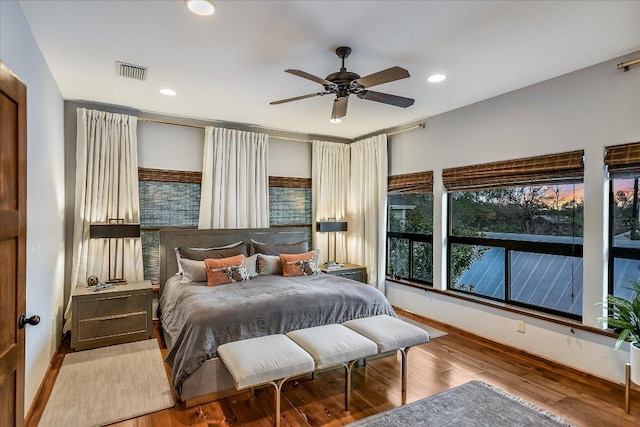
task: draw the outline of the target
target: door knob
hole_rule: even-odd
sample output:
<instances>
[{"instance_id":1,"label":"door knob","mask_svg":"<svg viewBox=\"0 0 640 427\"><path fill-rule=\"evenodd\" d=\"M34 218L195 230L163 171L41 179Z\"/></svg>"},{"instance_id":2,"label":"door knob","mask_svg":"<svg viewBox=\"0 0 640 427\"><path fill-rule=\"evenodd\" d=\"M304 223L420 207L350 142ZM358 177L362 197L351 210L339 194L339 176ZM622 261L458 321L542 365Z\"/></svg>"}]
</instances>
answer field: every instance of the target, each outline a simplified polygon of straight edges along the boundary
<instances>
[{"instance_id":1,"label":"door knob","mask_svg":"<svg viewBox=\"0 0 640 427\"><path fill-rule=\"evenodd\" d=\"M26 324L33 325L38 325L40 321L40 317L36 315L34 315L28 318L23 314L19 316L18 322L18 326L21 330L22 329L24 328Z\"/></svg>"}]
</instances>

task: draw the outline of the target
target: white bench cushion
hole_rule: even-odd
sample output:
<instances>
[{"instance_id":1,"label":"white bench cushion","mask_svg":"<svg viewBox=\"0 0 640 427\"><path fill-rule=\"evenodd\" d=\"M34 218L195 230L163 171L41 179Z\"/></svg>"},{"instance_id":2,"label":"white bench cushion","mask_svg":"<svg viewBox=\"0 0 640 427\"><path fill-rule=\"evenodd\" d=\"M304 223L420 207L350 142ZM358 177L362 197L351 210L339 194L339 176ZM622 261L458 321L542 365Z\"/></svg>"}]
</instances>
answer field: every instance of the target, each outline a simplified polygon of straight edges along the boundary
<instances>
[{"instance_id":1,"label":"white bench cushion","mask_svg":"<svg viewBox=\"0 0 640 427\"><path fill-rule=\"evenodd\" d=\"M281 379L313 372L315 367L314 359L292 340L281 334L277 334L238 341L224 344L218 347L218 353L236 382L236 388L239 390L263 384Z\"/></svg>"},{"instance_id":2,"label":"white bench cushion","mask_svg":"<svg viewBox=\"0 0 640 427\"><path fill-rule=\"evenodd\" d=\"M316 363L316 369L320 369L363 358L369 356L377 354L377 347L376 343L356 332L339 324L332 324L288 332L286 335L307 351L312 356Z\"/></svg>"},{"instance_id":3,"label":"white bench cushion","mask_svg":"<svg viewBox=\"0 0 640 427\"><path fill-rule=\"evenodd\" d=\"M376 343L380 353L421 344L428 342L430 338L428 333L425 330L396 318L386 315L380 315L369 317L351 320L341 324L365 336Z\"/></svg>"}]
</instances>

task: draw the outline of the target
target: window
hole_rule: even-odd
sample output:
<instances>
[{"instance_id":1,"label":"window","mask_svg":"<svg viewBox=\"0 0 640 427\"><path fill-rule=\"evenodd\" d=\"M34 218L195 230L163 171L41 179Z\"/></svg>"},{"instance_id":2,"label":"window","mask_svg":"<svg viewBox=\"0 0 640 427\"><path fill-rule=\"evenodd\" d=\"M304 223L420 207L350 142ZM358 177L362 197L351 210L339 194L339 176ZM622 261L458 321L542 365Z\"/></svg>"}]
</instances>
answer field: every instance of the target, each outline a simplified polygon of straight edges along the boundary
<instances>
[{"instance_id":1,"label":"window","mask_svg":"<svg viewBox=\"0 0 640 427\"><path fill-rule=\"evenodd\" d=\"M445 170L443 180L448 191L449 215L448 229L448 289L570 318L581 319L583 278L582 272L583 214L582 151Z\"/></svg>"},{"instance_id":2,"label":"window","mask_svg":"<svg viewBox=\"0 0 640 427\"><path fill-rule=\"evenodd\" d=\"M610 215L609 288L608 293L627 299L632 299L635 294L629 287L632 281L640 281L640 217L639 213L640 203L639 197L640 161L640 143L635 143L612 147L608 147L605 159L610 175L610 193L609 197Z\"/></svg>"},{"instance_id":3,"label":"window","mask_svg":"<svg viewBox=\"0 0 640 427\"><path fill-rule=\"evenodd\" d=\"M433 247L432 243L433 223L433 199L432 188L433 176L431 171L418 173L393 176L389 178L388 209L386 275L391 278L408 280L418 283L430 285L433 280Z\"/></svg>"}]
</instances>

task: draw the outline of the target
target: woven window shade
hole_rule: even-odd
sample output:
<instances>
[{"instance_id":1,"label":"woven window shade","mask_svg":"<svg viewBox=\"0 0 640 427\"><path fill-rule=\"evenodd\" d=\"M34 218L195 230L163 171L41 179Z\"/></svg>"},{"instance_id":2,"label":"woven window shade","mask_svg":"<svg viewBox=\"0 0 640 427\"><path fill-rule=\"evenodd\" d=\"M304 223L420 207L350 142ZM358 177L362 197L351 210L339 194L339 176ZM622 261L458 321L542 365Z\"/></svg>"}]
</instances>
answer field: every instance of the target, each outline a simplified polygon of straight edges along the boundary
<instances>
[{"instance_id":1,"label":"woven window shade","mask_svg":"<svg viewBox=\"0 0 640 427\"><path fill-rule=\"evenodd\" d=\"M448 191L476 190L492 188L499 188L537 184L548 184L562 182L573 182L582 180L584 173L583 157L584 151L576 151L521 159L445 169L443 173L443 184Z\"/></svg>"},{"instance_id":2,"label":"woven window shade","mask_svg":"<svg viewBox=\"0 0 640 427\"><path fill-rule=\"evenodd\" d=\"M424 193L433 194L433 171L428 171L426 172L422 172L390 176L388 179L388 193Z\"/></svg>"},{"instance_id":3,"label":"woven window shade","mask_svg":"<svg viewBox=\"0 0 640 427\"><path fill-rule=\"evenodd\" d=\"M607 167L611 177L618 177L635 176L640 175L640 142L607 147L604 161Z\"/></svg>"}]
</instances>

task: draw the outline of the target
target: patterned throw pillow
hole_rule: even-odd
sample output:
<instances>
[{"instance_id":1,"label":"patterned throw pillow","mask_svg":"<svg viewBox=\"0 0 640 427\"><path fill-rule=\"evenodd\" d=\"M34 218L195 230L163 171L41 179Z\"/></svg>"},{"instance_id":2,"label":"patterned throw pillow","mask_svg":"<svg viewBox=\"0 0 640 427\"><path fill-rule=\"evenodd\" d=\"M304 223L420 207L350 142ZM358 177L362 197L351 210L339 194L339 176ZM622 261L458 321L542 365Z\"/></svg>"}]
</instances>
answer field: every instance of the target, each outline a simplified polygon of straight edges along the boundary
<instances>
[{"instance_id":1,"label":"patterned throw pillow","mask_svg":"<svg viewBox=\"0 0 640 427\"><path fill-rule=\"evenodd\" d=\"M311 251L300 254L280 254L280 259L282 264L283 276L288 277L319 274L320 272L315 260L315 251Z\"/></svg>"},{"instance_id":2,"label":"patterned throw pillow","mask_svg":"<svg viewBox=\"0 0 640 427\"><path fill-rule=\"evenodd\" d=\"M245 258L244 255L236 255L238 256L220 259L207 259L204 261L207 268L207 286L216 286L228 283L240 282L251 279L250 278L245 262Z\"/></svg>"}]
</instances>

